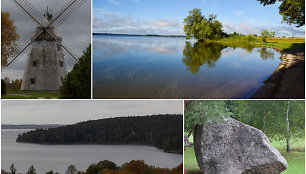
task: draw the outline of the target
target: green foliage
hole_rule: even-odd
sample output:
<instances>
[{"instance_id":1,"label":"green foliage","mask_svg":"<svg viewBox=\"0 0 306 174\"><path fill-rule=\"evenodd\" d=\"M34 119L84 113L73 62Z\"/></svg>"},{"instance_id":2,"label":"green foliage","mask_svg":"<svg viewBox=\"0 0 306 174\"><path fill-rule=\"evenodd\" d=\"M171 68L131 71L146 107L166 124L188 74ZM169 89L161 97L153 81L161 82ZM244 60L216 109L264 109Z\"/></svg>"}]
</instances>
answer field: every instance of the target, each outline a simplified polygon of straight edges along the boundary
<instances>
[{"instance_id":1,"label":"green foliage","mask_svg":"<svg viewBox=\"0 0 306 174\"><path fill-rule=\"evenodd\" d=\"M110 170L114 170L118 168L116 164L114 162L106 160L102 160L104 161L101 161L96 164L92 164L87 168L86 173L89 174L96 174L100 172L101 170L106 169Z\"/></svg>"},{"instance_id":2,"label":"green foliage","mask_svg":"<svg viewBox=\"0 0 306 174\"><path fill-rule=\"evenodd\" d=\"M28 174L36 174L36 171L33 165L31 165L27 173Z\"/></svg>"},{"instance_id":3,"label":"green foliage","mask_svg":"<svg viewBox=\"0 0 306 174\"><path fill-rule=\"evenodd\" d=\"M184 58L182 60L185 64L186 65L188 70L193 73L197 73L202 65L207 64L208 67L213 67L215 66L215 62L221 57L221 52L223 48L225 48L226 47L222 45L217 43L199 42L194 43L193 47L190 42L186 42L185 47L183 51Z\"/></svg>"},{"instance_id":4,"label":"green foliage","mask_svg":"<svg viewBox=\"0 0 306 174\"><path fill-rule=\"evenodd\" d=\"M262 30L260 38L261 38L261 42L266 43L268 38L272 37L273 32L269 32L269 31L265 29L263 30Z\"/></svg>"},{"instance_id":5,"label":"green foliage","mask_svg":"<svg viewBox=\"0 0 306 174\"><path fill-rule=\"evenodd\" d=\"M166 115L141 116L139 117L134 116L120 117L88 121L66 126L55 128L51 128L46 130L40 129L30 131L18 136L16 142L24 142L46 144L83 144L87 143L96 144L143 144L152 145L165 150L166 151L172 151L182 153L183 148L182 139L183 134L182 115L171 115Z\"/></svg>"},{"instance_id":6,"label":"green foliage","mask_svg":"<svg viewBox=\"0 0 306 174\"><path fill-rule=\"evenodd\" d=\"M220 40L223 41L229 41L227 42L231 41L232 42L245 44L247 43L249 44L256 41L255 37L254 36L250 34L246 36L247 35L244 35L236 33L237 34L233 33L235 34L229 34L229 36L222 39Z\"/></svg>"},{"instance_id":7,"label":"green foliage","mask_svg":"<svg viewBox=\"0 0 306 174\"><path fill-rule=\"evenodd\" d=\"M305 25L305 0L278 0L282 3L281 4L279 7L279 13L283 16L282 18L283 22L285 22L289 24L296 24L298 28L304 25ZM260 1L261 4L266 5L274 4L277 1L275 0L258 0L256 1Z\"/></svg>"},{"instance_id":8,"label":"green foliage","mask_svg":"<svg viewBox=\"0 0 306 174\"><path fill-rule=\"evenodd\" d=\"M235 113L237 113L240 121L244 123L252 126L264 131L265 134L271 139L279 141L287 139L287 128L286 117L287 101L283 100L254 100L250 101L234 101L238 104L235 109ZM294 138L299 138L304 137L305 133L304 130L305 126L304 121L305 123L305 109L303 100L291 100L290 103L289 117L290 127L290 135L291 139Z\"/></svg>"},{"instance_id":9,"label":"green foliage","mask_svg":"<svg viewBox=\"0 0 306 174\"><path fill-rule=\"evenodd\" d=\"M4 80L2 78L1 81L1 95L5 95L6 93L6 84Z\"/></svg>"},{"instance_id":10,"label":"green foliage","mask_svg":"<svg viewBox=\"0 0 306 174\"><path fill-rule=\"evenodd\" d=\"M220 100L203 100L205 101L199 100L194 100L196 101L191 101L187 104L186 105L184 114L185 118L184 119L184 123L185 131L190 131L197 125L204 124L208 122L209 121L222 121L224 117L229 117L230 113L226 107L224 101Z\"/></svg>"},{"instance_id":11,"label":"green foliage","mask_svg":"<svg viewBox=\"0 0 306 174\"><path fill-rule=\"evenodd\" d=\"M193 37L198 40L213 39L218 39L222 37L224 33L222 30L222 24L217 20L216 19L216 15L212 14L211 13L207 19L204 15L203 16L200 9L196 8L192 9L194 10L189 11L189 16L187 16L184 20L184 29L186 37L186 39L191 39L189 38Z\"/></svg>"},{"instance_id":12,"label":"green foliage","mask_svg":"<svg viewBox=\"0 0 306 174\"><path fill-rule=\"evenodd\" d=\"M78 63L74 65L74 66L73 70L69 73L67 75L64 80L62 85L60 88L60 98L70 99L68 98L77 99L90 99L91 97L91 46L90 46L83 52L83 56L80 58Z\"/></svg>"}]
</instances>

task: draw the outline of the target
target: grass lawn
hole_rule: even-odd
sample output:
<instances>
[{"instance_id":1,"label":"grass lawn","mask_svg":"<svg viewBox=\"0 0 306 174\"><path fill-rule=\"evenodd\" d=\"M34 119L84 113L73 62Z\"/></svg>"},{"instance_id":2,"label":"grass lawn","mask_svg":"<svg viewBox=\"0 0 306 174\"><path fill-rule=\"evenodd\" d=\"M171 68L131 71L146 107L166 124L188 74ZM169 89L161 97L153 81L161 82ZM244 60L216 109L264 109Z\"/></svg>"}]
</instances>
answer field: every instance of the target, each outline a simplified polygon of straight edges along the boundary
<instances>
[{"instance_id":1,"label":"grass lawn","mask_svg":"<svg viewBox=\"0 0 306 174\"><path fill-rule=\"evenodd\" d=\"M231 46L231 44L242 44L240 45L250 44L256 46L262 46L264 45L273 47L285 51L300 51L304 52L305 48L305 38L290 38L292 37L286 38L271 38L267 40L267 43L261 43L260 41L260 37L257 37L255 41L249 42L245 40L239 40L239 38L232 37L234 38L228 37L230 38L226 38L219 40L214 41L212 42L217 42L225 44L229 44L227 45Z\"/></svg>"},{"instance_id":2,"label":"grass lawn","mask_svg":"<svg viewBox=\"0 0 306 174\"><path fill-rule=\"evenodd\" d=\"M305 173L305 151L304 153L305 147L305 141L304 139L300 139L295 141L291 145L292 149L291 147L292 152L288 153L286 152L285 148L286 148L284 143L280 142L275 142L271 143L274 147L278 149L287 161L288 163L288 169L281 173L284 174L300 174ZM186 147L186 151L184 153L184 168L186 169L187 173L188 174L201 174L201 172L197 164L195 156L193 147ZM297 150L298 151L293 151L293 150Z\"/></svg>"},{"instance_id":3,"label":"grass lawn","mask_svg":"<svg viewBox=\"0 0 306 174\"><path fill-rule=\"evenodd\" d=\"M33 91L29 91L11 90L7 90L7 94L0 97L3 99L40 99L38 98L46 99L59 98L59 93L53 92L49 92Z\"/></svg>"},{"instance_id":4,"label":"grass lawn","mask_svg":"<svg viewBox=\"0 0 306 174\"><path fill-rule=\"evenodd\" d=\"M265 45L275 47L281 49L285 51L303 51L304 53L305 47L305 38L274 38L272 39L268 39L267 43L263 44Z\"/></svg>"}]
</instances>

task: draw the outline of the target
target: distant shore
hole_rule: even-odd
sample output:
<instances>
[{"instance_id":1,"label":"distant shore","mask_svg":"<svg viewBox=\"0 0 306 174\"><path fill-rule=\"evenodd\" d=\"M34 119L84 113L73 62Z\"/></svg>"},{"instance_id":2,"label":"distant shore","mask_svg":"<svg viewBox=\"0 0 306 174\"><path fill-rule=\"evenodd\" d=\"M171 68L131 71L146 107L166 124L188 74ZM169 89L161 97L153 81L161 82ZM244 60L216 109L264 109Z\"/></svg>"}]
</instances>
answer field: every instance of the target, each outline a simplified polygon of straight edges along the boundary
<instances>
[{"instance_id":1,"label":"distant shore","mask_svg":"<svg viewBox=\"0 0 306 174\"><path fill-rule=\"evenodd\" d=\"M185 36L183 35L166 35L150 34L123 34L107 33L94 33L91 35L96 35L111 36L130 36L145 37L143 36L148 37L172 37L185 38Z\"/></svg>"}]
</instances>

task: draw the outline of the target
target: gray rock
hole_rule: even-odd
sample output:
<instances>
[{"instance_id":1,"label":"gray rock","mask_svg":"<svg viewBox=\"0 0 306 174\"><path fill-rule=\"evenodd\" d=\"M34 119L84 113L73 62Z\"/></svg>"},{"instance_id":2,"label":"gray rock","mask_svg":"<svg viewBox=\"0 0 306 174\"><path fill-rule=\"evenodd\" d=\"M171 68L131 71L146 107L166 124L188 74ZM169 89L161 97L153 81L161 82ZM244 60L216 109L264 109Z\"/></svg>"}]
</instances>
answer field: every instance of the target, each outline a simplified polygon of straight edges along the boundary
<instances>
[{"instance_id":1,"label":"gray rock","mask_svg":"<svg viewBox=\"0 0 306 174\"><path fill-rule=\"evenodd\" d=\"M275 148L271 146L269 140L263 132L257 129L230 118L226 118L224 121L218 123L211 121L204 125L197 125L194 131L194 146L197 162L203 174L278 174L287 169L288 165L284 157Z\"/></svg>"}]
</instances>

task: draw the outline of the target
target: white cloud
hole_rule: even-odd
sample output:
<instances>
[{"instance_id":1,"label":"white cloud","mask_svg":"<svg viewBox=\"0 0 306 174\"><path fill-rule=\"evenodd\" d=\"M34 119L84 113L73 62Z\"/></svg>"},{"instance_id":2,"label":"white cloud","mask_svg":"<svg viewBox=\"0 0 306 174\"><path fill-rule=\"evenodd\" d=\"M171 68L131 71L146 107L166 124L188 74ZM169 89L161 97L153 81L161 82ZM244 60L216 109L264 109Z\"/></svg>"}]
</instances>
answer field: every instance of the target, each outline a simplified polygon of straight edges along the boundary
<instances>
[{"instance_id":1,"label":"white cloud","mask_svg":"<svg viewBox=\"0 0 306 174\"><path fill-rule=\"evenodd\" d=\"M235 13L235 16L242 16L243 14L243 12L241 11L235 11L234 15Z\"/></svg>"},{"instance_id":2,"label":"white cloud","mask_svg":"<svg viewBox=\"0 0 306 174\"><path fill-rule=\"evenodd\" d=\"M115 5L120 5L120 3L116 0L106 0L109 2Z\"/></svg>"},{"instance_id":3,"label":"white cloud","mask_svg":"<svg viewBox=\"0 0 306 174\"><path fill-rule=\"evenodd\" d=\"M103 32L112 33L135 34L184 34L182 24L179 23L176 19L170 20L155 20L143 22L141 21L137 21L133 20L129 17L124 16L106 11L104 9L96 11L98 12L100 13L98 18L97 13L94 13L93 18L93 32Z\"/></svg>"},{"instance_id":4,"label":"white cloud","mask_svg":"<svg viewBox=\"0 0 306 174\"><path fill-rule=\"evenodd\" d=\"M222 21L223 29L225 32L229 33L238 32L238 33L247 35L248 34L255 34L260 35L260 34L264 28L270 31L275 31L277 37L282 36L291 36L304 37L305 35L305 29L301 28L297 28L291 25L284 26L272 25L252 25L246 22L241 22L237 24L229 22L230 21Z\"/></svg>"},{"instance_id":5,"label":"white cloud","mask_svg":"<svg viewBox=\"0 0 306 174\"><path fill-rule=\"evenodd\" d=\"M151 25L159 27L177 27L179 24L177 20L171 20L173 21L165 20L152 20L154 21L144 22L144 24Z\"/></svg>"},{"instance_id":6,"label":"white cloud","mask_svg":"<svg viewBox=\"0 0 306 174\"><path fill-rule=\"evenodd\" d=\"M177 100L166 101L158 100L119 100L110 100L106 101L100 100L80 100L64 101L40 100L24 101L20 100L10 101L6 100L1 102L2 106L2 124L70 124L82 121L113 117L124 116L132 116L136 115L141 116L145 115L158 114L177 113L182 114L183 110L181 101Z\"/></svg>"}]
</instances>

